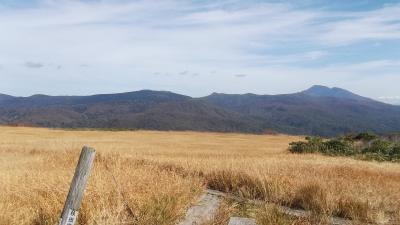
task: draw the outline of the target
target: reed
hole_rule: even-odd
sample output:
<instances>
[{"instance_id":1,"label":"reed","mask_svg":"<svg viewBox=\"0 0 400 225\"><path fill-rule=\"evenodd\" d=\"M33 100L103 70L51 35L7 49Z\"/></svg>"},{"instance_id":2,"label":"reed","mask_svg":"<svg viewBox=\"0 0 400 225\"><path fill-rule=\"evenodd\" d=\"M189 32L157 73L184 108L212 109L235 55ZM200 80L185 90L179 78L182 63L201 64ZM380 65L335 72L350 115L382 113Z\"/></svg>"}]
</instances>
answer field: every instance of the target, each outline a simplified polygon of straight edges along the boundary
<instances>
[{"instance_id":1,"label":"reed","mask_svg":"<svg viewBox=\"0 0 400 225\"><path fill-rule=\"evenodd\" d=\"M65 199L81 147L87 145L94 147L97 151L94 167L86 190L79 218L79 224L115 224L126 222L137 225L163 225L173 224L183 216L187 208L200 194L204 188L208 187L228 192L247 198L263 200L276 204L308 209L323 215L336 215L364 221L378 223L393 222L400 214L400 164L396 163L364 161L341 157L331 157L315 154L292 154L287 150L289 142L298 141L303 137L280 135L254 135L188 132L124 131L71 131L37 128L11 127L0 127L0 224L53 224L57 221ZM260 214L257 218L269 219ZM225 221L225 216L219 219Z\"/></svg>"}]
</instances>

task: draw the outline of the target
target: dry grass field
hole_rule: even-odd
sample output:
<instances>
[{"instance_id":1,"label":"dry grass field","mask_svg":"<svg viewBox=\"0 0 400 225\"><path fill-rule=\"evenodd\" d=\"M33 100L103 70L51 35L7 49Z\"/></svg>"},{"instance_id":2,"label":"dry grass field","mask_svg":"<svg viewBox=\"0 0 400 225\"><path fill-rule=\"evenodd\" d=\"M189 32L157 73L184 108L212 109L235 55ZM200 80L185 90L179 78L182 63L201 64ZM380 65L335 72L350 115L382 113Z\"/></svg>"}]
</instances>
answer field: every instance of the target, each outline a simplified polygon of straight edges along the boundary
<instances>
[{"instance_id":1,"label":"dry grass field","mask_svg":"<svg viewBox=\"0 0 400 225\"><path fill-rule=\"evenodd\" d=\"M97 149L95 163L84 198L78 224L100 224L171 225L184 215L187 208L206 187L228 192L246 198L264 200L271 203L312 210L316 215L335 215L354 219L364 223L400 224L400 164L360 161L349 158L333 157L311 154L300 155L292 154L287 151L288 143L301 139L300 137L277 135L257 135L181 132L164 132L142 131L129 132L95 131L70 131L35 128L0 127L0 224L29 224L40 225L57 223L82 146L88 145ZM259 210L255 213L261 225L270 224L291 224L277 218L269 218L276 212L267 205L265 210Z\"/></svg>"}]
</instances>

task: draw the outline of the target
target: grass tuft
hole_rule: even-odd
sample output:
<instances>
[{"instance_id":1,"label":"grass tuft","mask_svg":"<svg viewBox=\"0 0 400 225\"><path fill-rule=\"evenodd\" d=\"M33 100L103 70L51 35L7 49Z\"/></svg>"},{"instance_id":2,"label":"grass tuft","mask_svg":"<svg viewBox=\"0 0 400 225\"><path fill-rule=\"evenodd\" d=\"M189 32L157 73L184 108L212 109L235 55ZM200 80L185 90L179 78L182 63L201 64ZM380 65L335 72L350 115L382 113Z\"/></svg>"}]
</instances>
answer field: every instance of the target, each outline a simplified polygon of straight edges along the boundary
<instances>
[{"instance_id":1,"label":"grass tuft","mask_svg":"<svg viewBox=\"0 0 400 225\"><path fill-rule=\"evenodd\" d=\"M358 201L353 199L347 198L341 198L338 202L337 207L336 205L336 210L334 214L339 217L346 218L354 220L361 220L366 221L369 217L369 213L371 210L369 206L368 201Z\"/></svg>"},{"instance_id":2,"label":"grass tuft","mask_svg":"<svg viewBox=\"0 0 400 225\"><path fill-rule=\"evenodd\" d=\"M276 206L272 205L264 205L258 209L256 218L257 222L258 225L289 225L293 224L293 219L290 218L279 210Z\"/></svg>"},{"instance_id":3,"label":"grass tuft","mask_svg":"<svg viewBox=\"0 0 400 225\"><path fill-rule=\"evenodd\" d=\"M320 185L313 183L304 186L297 191L291 205L294 208L300 208L305 210L309 210L315 213L325 215L330 213L331 209L330 205L328 201L327 194L323 188L322 189Z\"/></svg>"},{"instance_id":4,"label":"grass tuft","mask_svg":"<svg viewBox=\"0 0 400 225\"><path fill-rule=\"evenodd\" d=\"M207 186L212 189L217 190L228 193L231 193L244 198L257 199L267 199L269 195L268 190L265 183L261 180L251 176L245 173L237 172L226 170L220 171L213 171L206 175L205 179L207 182Z\"/></svg>"}]
</instances>

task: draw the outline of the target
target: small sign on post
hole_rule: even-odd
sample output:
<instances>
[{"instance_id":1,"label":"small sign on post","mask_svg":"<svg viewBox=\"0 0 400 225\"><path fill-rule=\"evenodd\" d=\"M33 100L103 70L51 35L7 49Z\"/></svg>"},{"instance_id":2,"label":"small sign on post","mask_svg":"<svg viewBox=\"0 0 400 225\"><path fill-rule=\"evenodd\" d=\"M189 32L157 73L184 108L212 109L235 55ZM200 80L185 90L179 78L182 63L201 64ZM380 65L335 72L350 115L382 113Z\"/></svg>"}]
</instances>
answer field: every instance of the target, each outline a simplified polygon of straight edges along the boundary
<instances>
[{"instance_id":1,"label":"small sign on post","mask_svg":"<svg viewBox=\"0 0 400 225\"><path fill-rule=\"evenodd\" d=\"M95 155L95 150L92 148L84 146L81 153L75 172L74 176L71 183L69 192L60 218L59 225L74 225L76 221L80 207L83 195L90 173L93 163Z\"/></svg>"}]
</instances>

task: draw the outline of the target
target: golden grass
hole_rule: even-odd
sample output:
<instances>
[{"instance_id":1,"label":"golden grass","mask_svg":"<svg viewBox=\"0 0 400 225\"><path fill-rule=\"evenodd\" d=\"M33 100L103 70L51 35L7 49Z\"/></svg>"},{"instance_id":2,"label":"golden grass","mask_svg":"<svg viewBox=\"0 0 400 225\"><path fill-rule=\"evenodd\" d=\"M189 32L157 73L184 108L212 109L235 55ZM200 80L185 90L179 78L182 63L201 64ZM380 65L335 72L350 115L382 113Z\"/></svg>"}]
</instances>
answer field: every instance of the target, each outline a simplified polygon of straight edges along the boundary
<instances>
[{"instance_id":1,"label":"golden grass","mask_svg":"<svg viewBox=\"0 0 400 225\"><path fill-rule=\"evenodd\" d=\"M138 225L163 225L172 224L184 215L186 209L196 198L206 186L248 198L264 200L278 204L309 209L318 213L329 215L337 215L369 222L393 222L395 218L400 219L400 164L360 161L349 158L291 154L287 151L288 143L302 138L300 137L277 135L254 135L188 132L166 132L144 131L127 132L95 131L68 131L37 128L0 127L0 224L53 224L57 221L65 199L81 147L87 145L94 147L97 151L95 163L84 198L79 220L79 224L119 224L123 222ZM117 185L113 180L111 173L116 177Z\"/></svg>"}]
</instances>

